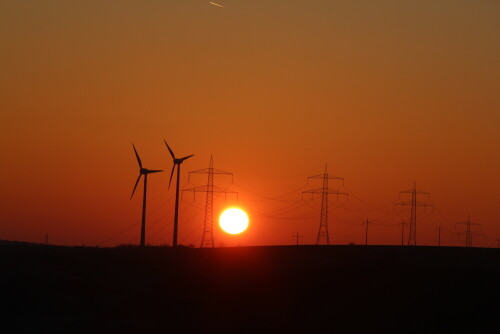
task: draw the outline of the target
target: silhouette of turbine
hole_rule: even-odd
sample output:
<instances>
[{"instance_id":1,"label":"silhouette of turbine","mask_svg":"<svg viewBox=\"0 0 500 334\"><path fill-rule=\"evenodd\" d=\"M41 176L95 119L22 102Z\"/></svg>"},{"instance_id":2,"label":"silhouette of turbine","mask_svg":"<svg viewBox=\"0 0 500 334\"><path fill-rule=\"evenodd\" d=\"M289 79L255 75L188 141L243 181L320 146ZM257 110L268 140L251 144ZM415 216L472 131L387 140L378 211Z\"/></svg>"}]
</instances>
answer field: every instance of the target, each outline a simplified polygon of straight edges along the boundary
<instances>
[{"instance_id":1,"label":"silhouette of turbine","mask_svg":"<svg viewBox=\"0 0 500 334\"><path fill-rule=\"evenodd\" d=\"M138 184L142 176L144 175L144 184L143 197L142 218L141 233L140 246L143 247L145 246L145 237L146 215L146 206L147 184L147 175L153 173L162 172L162 170L150 170L143 168L141 160L137 151L133 143L133 147L140 169L140 173L137 179L132 192L130 199L132 199Z\"/></svg>"},{"instance_id":2,"label":"silhouette of turbine","mask_svg":"<svg viewBox=\"0 0 500 334\"><path fill-rule=\"evenodd\" d=\"M169 151L172 157L174 165L173 165L170 177L169 186L170 187L175 168L177 165L176 195L175 208L174 219L173 244L173 248L177 246L178 224L178 218L179 196L180 174L180 165L187 159L195 155L189 155L182 158L176 158L172 150L164 139L165 144Z\"/></svg>"}]
</instances>

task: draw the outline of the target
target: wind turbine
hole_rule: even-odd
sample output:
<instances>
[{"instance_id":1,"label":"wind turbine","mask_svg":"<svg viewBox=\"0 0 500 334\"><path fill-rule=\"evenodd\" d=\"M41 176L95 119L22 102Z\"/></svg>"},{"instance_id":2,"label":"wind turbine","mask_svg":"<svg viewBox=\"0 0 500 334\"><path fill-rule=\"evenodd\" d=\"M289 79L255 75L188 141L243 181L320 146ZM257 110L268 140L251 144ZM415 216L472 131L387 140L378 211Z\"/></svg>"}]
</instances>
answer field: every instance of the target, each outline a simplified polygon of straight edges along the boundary
<instances>
[{"instance_id":1,"label":"wind turbine","mask_svg":"<svg viewBox=\"0 0 500 334\"><path fill-rule=\"evenodd\" d=\"M143 197L142 218L141 235L140 246L143 247L145 246L145 240L146 206L147 183L147 175L153 173L162 172L162 170L150 170L143 168L141 160L137 151L133 143L133 147L140 169L140 173L137 179L130 199L132 199L138 184L142 176L144 175L144 186Z\"/></svg>"},{"instance_id":2,"label":"wind turbine","mask_svg":"<svg viewBox=\"0 0 500 334\"><path fill-rule=\"evenodd\" d=\"M174 165L173 165L170 177L169 186L170 187L175 168L177 165L177 169L176 192L176 200L175 205L174 222L173 243L173 247L177 246L178 223L179 194L180 176L180 165L187 159L195 155L186 156L182 158L177 159L174 154L172 150L164 139L165 144L167 147L172 157Z\"/></svg>"}]
</instances>

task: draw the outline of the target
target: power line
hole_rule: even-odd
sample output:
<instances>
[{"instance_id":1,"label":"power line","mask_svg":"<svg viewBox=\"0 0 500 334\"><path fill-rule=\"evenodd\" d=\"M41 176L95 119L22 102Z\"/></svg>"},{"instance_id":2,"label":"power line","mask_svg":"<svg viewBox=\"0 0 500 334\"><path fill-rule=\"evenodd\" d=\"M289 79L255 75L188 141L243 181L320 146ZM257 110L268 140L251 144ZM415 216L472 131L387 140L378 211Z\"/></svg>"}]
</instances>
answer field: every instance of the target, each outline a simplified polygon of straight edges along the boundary
<instances>
[{"instance_id":1,"label":"power line","mask_svg":"<svg viewBox=\"0 0 500 334\"><path fill-rule=\"evenodd\" d=\"M294 193L296 193L308 186L304 185L298 188L280 195L272 197L259 194L245 187L238 183L234 182L233 183L234 185L251 194L257 197L259 197L262 199L254 200L252 202L267 201L290 202L294 202L293 201L287 200L283 200L282 198L289 196Z\"/></svg>"},{"instance_id":2,"label":"power line","mask_svg":"<svg viewBox=\"0 0 500 334\"><path fill-rule=\"evenodd\" d=\"M305 201L296 201L296 202L292 204L285 207L283 207L261 215L268 215L272 216L277 215L281 215L292 212L305 206L309 204Z\"/></svg>"},{"instance_id":3,"label":"power line","mask_svg":"<svg viewBox=\"0 0 500 334\"><path fill-rule=\"evenodd\" d=\"M371 210L367 210L368 212L372 212L377 211L388 213L382 209L384 209L389 207L393 205L393 204L390 203L386 205L380 207L376 207L370 204L366 201L365 201L351 191L348 187L344 186L343 185L344 190L345 188L349 194L350 195L366 206L371 208Z\"/></svg>"}]
</instances>

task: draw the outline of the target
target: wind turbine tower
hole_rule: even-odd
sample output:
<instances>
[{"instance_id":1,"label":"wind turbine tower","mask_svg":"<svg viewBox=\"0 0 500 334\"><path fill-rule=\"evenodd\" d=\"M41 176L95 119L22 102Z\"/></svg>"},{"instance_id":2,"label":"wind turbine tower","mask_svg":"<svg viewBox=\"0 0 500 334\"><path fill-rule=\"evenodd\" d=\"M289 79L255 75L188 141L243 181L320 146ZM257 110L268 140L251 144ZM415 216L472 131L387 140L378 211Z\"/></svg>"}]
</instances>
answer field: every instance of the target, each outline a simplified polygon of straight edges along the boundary
<instances>
[{"instance_id":1,"label":"wind turbine tower","mask_svg":"<svg viewBox=\"0 0 500 334\"><path fill-rule=\"evenodd\" d=\"M141 160L137 151L133 143L133 147L140 169L140 173L137 179L132 192L130 199L132 199L138 184L142 176L144 175L144 184L143 197L142 218L141 231L140 244L141 248L145 246L146 220L146 207L147 185L147 178L148 174L162 172L162 170L150 170L143 168Z\"/></svg>"},{"instance_id":2,"label":"wind turbine tower","mask_svg":"<svg viewBox=\"0 0 500 334\"><path fill-rule=\"evenodd\" d=\"M417 210L416 210L418 206L427 207L432 207L432 205L427 203L417 201L417 197L420 193L428 196L431 195L427 192L417 190L415 181L413 189L405 191L401 191L400 194L412 194L411 201L404 201L396 203L396 205L400 205L404 206L409 205L411 206L408 243L409 246L417 246L416 239L417 215Z\"/></svg>"},{"instance_id":3,"label":"wind turbine tower","mask_svg":"<svg viewBox=\"0 0 500 334\"><path fill-rule=\"evenodd\" d=\"M330 243L328 228L328 194L336 194L338 199L338 195L348 195L347 193L334 190L330 189L328 185L328 180L332 179L335 180L342 180L342 185L344 181L344 178L333 176L328 174L327 167L327 163L325 166L324 173L317 175L308 177L308 179L323 179L323 184L322 188L318 188L305 191L302 193L310 193L314 196L315 193L321 193L322 200L320 220L320 224L316 242L316 246L324 242L328 246Z\"/></svg>"},{"instance_id":4,"label":"wind turbine tower","mask_svg":"<svg viewBox=\"0 0 500 334\"><path fill-rule=\"evenodd\" d=\"M176 158L172 150L167 143L165 139L164 142L170 153L172 157L173 161L173 166L171 172L169 184L169 189L171 184L172 179L175 168L177 166L176 194L174 218L173 242L172 246L175 247L177 246L178 228L178 219L179 197L180 173L180 167L183 162L187 159L195 155L186 156L182 158Z\"/></svg>"},{"instance_id":5,"label":"wind turbine tower","mask_svg":"<svg viewBox=\"0 0 500 334\"><path fill-rule=\"evenodd\" d=\"M219 187L214 185L214 174L223 175L229 175L233 176L233 173L213 168L213 157L211 156L208 168L189 172L189 177L193 174L208 174L208 180L206 185L182 190L185 191L191 191L194 195L198 192L206 192L206 199L204 223L201 243L200 248L209 247L214 247L213 226L213 209L214 193L223 193L227 195L227 193L238 193L234 191Z\"/></svg>"}]
</instances>

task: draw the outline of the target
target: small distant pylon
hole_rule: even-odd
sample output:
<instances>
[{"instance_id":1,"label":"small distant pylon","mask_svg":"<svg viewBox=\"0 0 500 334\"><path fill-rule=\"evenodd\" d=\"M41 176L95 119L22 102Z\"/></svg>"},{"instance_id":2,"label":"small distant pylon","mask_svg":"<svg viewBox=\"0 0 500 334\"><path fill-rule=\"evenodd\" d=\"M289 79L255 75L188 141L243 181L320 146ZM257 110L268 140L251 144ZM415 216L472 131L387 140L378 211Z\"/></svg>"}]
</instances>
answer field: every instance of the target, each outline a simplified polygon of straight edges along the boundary
<instances>
[{"instance_id":1,"label":"small distant pylon","mask_svg":"<svg viewBox=\"0 0 500 334\"><path fill-rule=\"evenodd\" d=\"M470 216L469 214L468 217L467 221L463 222L456 223L456 225L465 225L467 229L463 232L454 233L454 234L459 235L464 235L465 237L465 247L472 247L472 243L474 235L475 236L480 236L483 234L476 233L472 231L472 226L481 226L481 224L475 223L471 221Z\"/></svg>"},{"instance_id":2,"label":"small distant pylon","mask_svg":"<svg viewBox=\"0 0 500 334\"><path fill-rule=\"evenodd\" d=\"M44 240L44 244L47 246L49 243L49 239L48 232L46 232Z\"/></svg>"},{"instance_id":3,"label":"small distant pylon","mask_svg":"<svg viewBox=\"0 0 500 334\"><path fill-rule=\"evenodd\" d=\"M440 225L436 227L436 229L438 232L438 246L441 246L441 237L442 225Z\"/></svg>"},{"instance_id":4,"label":"small distant pylon","mask_svg":"<svg viewBox=\"0 0 500 334\"><path fill-rule=\"evenodd\" d=\"M432 207L432 204L425 203L417 201L417 195L421 194L430 195L428 192L417 190L415 181L413 189L405 191L401 191L400 194L412 194L411 201L407 201L396 203L396 205L403 205L401 206L411 205L410 221L409 226L409 231L408 246L417 246L416 238L417 216L417 212L416 210L417 206Z\"/></svg>"},{"instance_id":5,"label":"small distant pylon","mask_svg":"<svg viewBox=\"0 0 500 334\"><path fill-rule=\"evenodd\" d=\"M329 189L328 184L328 179L338 180L342 180L342 186L344 183L344 179L340 177L332 176L328 174L327 163L325 166L324 173L317 175L308 177L308 179L323 179L323 184L322 188L318 188L305 191L302 193L310 193L313 195L316 193L321 193L322 197L321 213L320 218L320 225L317 237L316 246L323 242L325 242L329 246L330 242L328 227L328 195L331 194L342 195L349 195L346 193L335 190Z\"/></svg>"},{"instance_id":6,"label":"small distant pylon","mask_svg":"<svg viewBox=\"0 0 500 334\"><path fill-rule=\"evenodd\" d=\"M213 226L213 209L214 193L223 193L227 195L227 193L238 193L234 191L219 187L214 185L214 174L225 175L231 175L233 178L233 173L232 173L213 168L213 158L211 154L210 158L209 167L205 169L202 169L189 172L189 178L193 172L193 174L207 174L208 178L207 185L182 190L185 191L191 191L194 195L198 192L206 192L206 199L204 223L201 243L200 248L209 247L214 247Z\"/></svg>"},{"instance_id":7,"label":"small distant pylon","mask_svg":"<svg viewBox=\"0 0 500 334\"><path fill-rule=\"evenodd\" d=\"M299 246L299 240L302 240L303 238L303 236L299 234L299 232L296 233L296 234L292 236L292 239L296 240L295 241L296 246Z\"/></svg>"}]
</instances>

